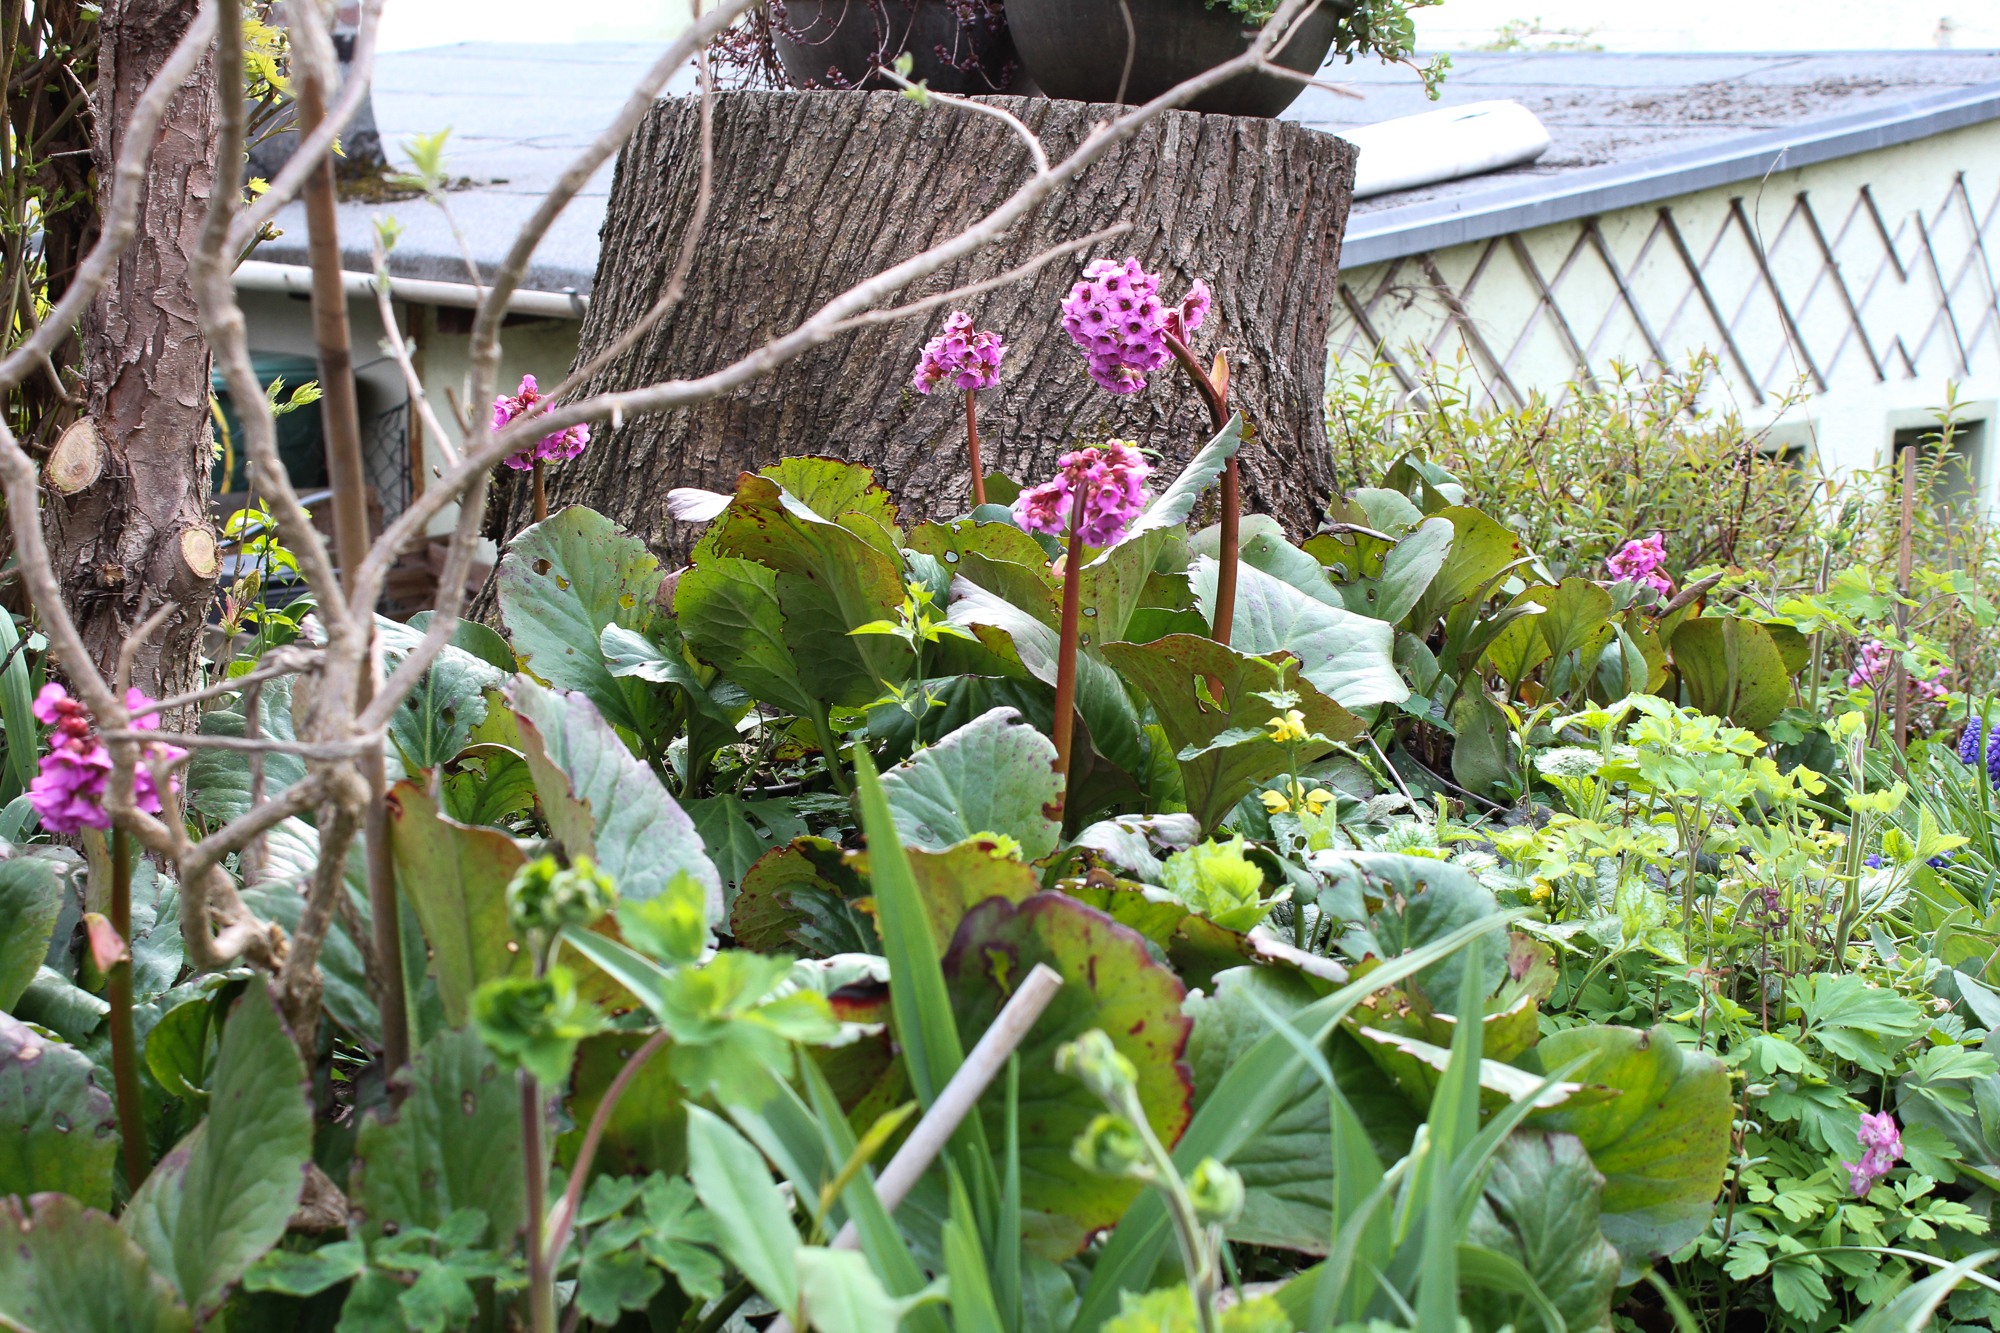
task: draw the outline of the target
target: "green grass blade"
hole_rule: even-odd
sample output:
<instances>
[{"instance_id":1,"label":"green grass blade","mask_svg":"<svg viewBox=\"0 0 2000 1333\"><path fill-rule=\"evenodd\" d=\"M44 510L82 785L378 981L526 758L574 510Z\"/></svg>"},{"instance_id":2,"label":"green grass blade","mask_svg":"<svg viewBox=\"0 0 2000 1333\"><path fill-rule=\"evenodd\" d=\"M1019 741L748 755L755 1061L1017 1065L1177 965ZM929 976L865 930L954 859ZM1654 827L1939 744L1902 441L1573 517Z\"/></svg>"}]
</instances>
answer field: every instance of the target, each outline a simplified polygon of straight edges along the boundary
<instances>
[{"instance_id":1,"label":"green grass blade","mask_svg":"<svg viewBox=\"0 0 2000 1333\"><path fill-rule=\"evenodd\" d=\"M994 1277L998 1285L998 1312L1004 1329L1009 1333L1021 1333L1021 1270L1019 1056L1009 1057L1006 1076L1006 1130L997 1234L995 1238Z\"/></svg>"},{"instance_id":2,"label":"green grass blade","mask_svg":"<svg viewBox=\"0 0 2000 1333\"><path fill-rule=\"evenodd\" d=\"M949 1170L950 1214L943 1231L943 1245L949 1288L954 1333L1005 1333L989 1279L987 1257L979 1243L970 1197L956 1168Z\"/></svg>"},{"instance_id":3,"label":"green grass blade","mask_svg":"<svg viewBox=\"0 0 2000 1333\"><path fill-rule=\"evenodd\" d=\"M1473 940L1466 946L1460 989L1462 1006L1453 1040L1453 1053L1433 1098L1428 1123L1431 1136L1430 1151L1420 1165L1416 1196L1424 1200L1416 1333L1457 1333L1459 1310L1459 1231L1456 1207L1459 1160L1463 1147L1477 1137L1480 1093L1479 1076L1483 1052L1484 988L1481 983L1484 940Z\"/></svg>"},{"instance_id":4,"label":"green grass blade","mask_svg":"<svg viewBox=\"0 0 2000 1333\"><path fill-rule=\"evenodd\" d=\"M1525 1299L1535 1308L1547 1333L1568 1333L1567 1322L1533 1278L1519 1262L1508 1256L1480 1246L1462 1245L1457 1250L1455 1260L1467 1283Z\"/></svg>"}]
</instances>

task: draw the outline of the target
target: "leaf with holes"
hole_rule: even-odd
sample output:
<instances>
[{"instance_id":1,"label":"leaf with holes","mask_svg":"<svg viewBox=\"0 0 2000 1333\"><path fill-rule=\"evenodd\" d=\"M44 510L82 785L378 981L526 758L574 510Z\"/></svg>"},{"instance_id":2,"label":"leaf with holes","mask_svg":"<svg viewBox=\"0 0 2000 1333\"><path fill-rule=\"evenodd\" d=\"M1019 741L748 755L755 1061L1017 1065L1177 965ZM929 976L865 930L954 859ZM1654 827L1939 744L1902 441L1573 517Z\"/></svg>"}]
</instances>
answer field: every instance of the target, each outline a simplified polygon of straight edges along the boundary
<instances>
[{"instance_id":1,"label":"leaf with holes","mask_svg":"<svg viewBox=\"0 0 2000 1333\"><path fill-rule=\"evenodd\" d=\"M1074 1254L1092 1232L1116 1222L1139 1191L1138 1182L1110 1179L1087 1171L1070 1158L1071 1143L1104 1107L1082 1084L1054 1071L1056 1048L1092 1029L1102 1029L1137 1069L1140 1100L1157 1135L1170 1146L1178 1139L1191 1114L1192 1082L1182 1057L1190 1024L1180 1011L1186 989L1172 972L1152 960L1143 936L1059 893L1040 893L1017 904L995 897L975 908L961 921L943 965L954 1014L966 1050L990 1026L1017 983L1038 963L1047 963L1064 978L1064 986L1018 1050L1023 1239L1036 1252L1055 1259ZM989 1093L979 1108L990 1143L1005 1143L1005 1096Z\"/></svg>"},{"instance_id":2,"label":"leaf with holes","mask_svg":"<svg viewBox=\"0 0 2000 1333\"><path fill-rule=\"evenodd\" d=\"M183 1333L191 1327L190 1316L150 1259L109 1217L61 1194L44 1194L24 1202L0 1192L0 1227L9 1239L0 1249L0 1325L33 1333Z\"/></svg>"},{"instance_id":3,"label":"leaf with holes","mask_svg":"<svg viewBox=\"0 0 2000 1333\"><path fill-rule=\"evenodd\" d=\"M660 615L657 599L663 577L658 562L642 542L601 513L574 505L519 533L503 556L493 579L501 617L525 668L557 689L582 691L614 724L639 732L649 724L647 692L642 684L613 677L599 645L604 628L612 624L643 631Z\"/></svg>"},{"instance_id":4,"label":"leaf with holes","mask_svg":"<svg viewBox=\"0 0 2000 1333\"><path fill-rule=\"evenodd\" d=\"M1323 602L1253 567L1240 567L1231 647L1252 656L1286 652L1299 659L1301 677L1344 708L1356 709L1408 699L1410 691L1394 667L1394 626ZM1217 563L1204 557L1193 563L1192 581L1199 604L1212 623L1218 572Z\"/></svg>"},{"instance_id":5,"label":"leaf with holes","mask_svg":"<svg viewBox=\"0 0 2000 1333\"><path fill-rule=\"evenodd\" d=\"M52 1040L6 1014L0 1014L0 1196L16 1194L22 1197L52 1192L70 1195L92 1207L109 1209L112 1201L113 1166L120 1140L111 1098L93 1082L91 1060L72 1047Z\"/></svg>"},{"instance_id":6,"label":"leaf with holes","mask_svg":"<svg viewBox=\"0 0 2000 1333\"><path fill-rule=\"evenodd\" d=\"M436 1228L458 1209L478 1209L489 1221L491 1234L504 1247L526 1221L520 1102L517 1079L504 1073L472 1030L446 1031L431 1039L396 1078L405 1095L392 1113L374 1112L364 1117L356 1139L353 1196L366 1236L380 1236L386 1224Z\"/></svg>"}]
</instances>

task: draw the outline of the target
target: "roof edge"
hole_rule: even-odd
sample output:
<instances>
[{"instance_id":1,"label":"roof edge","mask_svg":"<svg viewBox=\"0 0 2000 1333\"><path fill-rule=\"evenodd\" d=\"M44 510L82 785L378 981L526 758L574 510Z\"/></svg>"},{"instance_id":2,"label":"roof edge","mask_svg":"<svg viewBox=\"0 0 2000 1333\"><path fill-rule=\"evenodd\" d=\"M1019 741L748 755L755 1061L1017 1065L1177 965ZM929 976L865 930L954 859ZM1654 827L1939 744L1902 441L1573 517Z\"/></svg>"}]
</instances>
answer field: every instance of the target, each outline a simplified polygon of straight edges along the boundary
<instances>
[{"instance_id":1,"label":"roof edge","mask_svg":"<svg viewBox=\"0 0 2000 1333\"><path fill-rule=\"evenodd\" d=\"M1644 204L1893 146L2000 119L2000 83L1987 83L1875 109L1806 121L1794 126L1727 139L1693 149L1578 171L1558 178L1532 180L1460 197L1369 213L1344 237L1341 266L1353 268Z\"/></svg>"}]
</instances>

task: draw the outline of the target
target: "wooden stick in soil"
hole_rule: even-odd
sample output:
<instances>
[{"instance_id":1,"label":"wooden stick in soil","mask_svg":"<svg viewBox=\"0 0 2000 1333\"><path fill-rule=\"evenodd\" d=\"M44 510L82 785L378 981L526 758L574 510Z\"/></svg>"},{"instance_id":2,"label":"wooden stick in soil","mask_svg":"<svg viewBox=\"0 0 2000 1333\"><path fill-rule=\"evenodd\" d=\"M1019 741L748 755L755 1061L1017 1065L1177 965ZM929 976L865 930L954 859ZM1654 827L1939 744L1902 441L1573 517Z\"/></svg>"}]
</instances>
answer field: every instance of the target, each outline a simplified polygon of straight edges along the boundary
<instances>
[{"instance_id":1,"label":"wooden stick in soil","mask_svg":"<svg viewBox=\"0 0 2000 1333\"><path fill-rule=\"evenodd\" d=\"M129 835L123 828L115 828L110 839L112 886L109 918L123 954L106 973L114 1082L123 1160L129 1191L136 1192L148 1173L149 1162L139 1078L137 1043L133 1012L131 941L131 852Z\"/></svg>"},{"instance_id":2,"label":"wooden stick in soil","mask_svg":"<svg viewBox=\"0 0 2000 1333\"><path fill-rule=\"evenodd\" d=\"M975 508L987 503L975 402L976 390L967 390L965 395L969 462L971 473L971 498Z\"/></svg>"},{"instance_id":3,"label":"wooden stick in soil","mask_svg":"<svg viewBox=\"0 0 2000 1333\"><path fill-rule=\"evenodd\" d=\"M313 310L330 481L333 492L335 540L343 587L351 593L359 566L369 549L365 477L337 223L334 166L329 154L308 179L305 190ZM385 759L379 744L361 758L360 767L370 792L363 823L373 954L377 967L373 980L380 1019L385 1070L392 1072L409 1062L409 1034L398 904L387 824ZM298 117L301 133L309 135L325 116L324 89L309 72L298 81ZM374 692L373 667L360 673L355 711L365 710ZM365 618L361 632L373 635Z\"/></svg>"},{"instance_id":4,"label":"wooden stick in soil","mask_svg":"<svg viewBox=\"0 0 2000 1333\"><path fill-rule=\"evenodd\" d=\"M1037 964L1025 978L878 1178L874 1187L885 1213L893 1213L926 1172L1065 983L1061 975L1045 964ZM836 1250L857 1250L861 1243L855 1222L849 1220L829 1245ZM793 1333L789 1319L781 1315L766 1333Z\"/></svg>"}]
</instances>

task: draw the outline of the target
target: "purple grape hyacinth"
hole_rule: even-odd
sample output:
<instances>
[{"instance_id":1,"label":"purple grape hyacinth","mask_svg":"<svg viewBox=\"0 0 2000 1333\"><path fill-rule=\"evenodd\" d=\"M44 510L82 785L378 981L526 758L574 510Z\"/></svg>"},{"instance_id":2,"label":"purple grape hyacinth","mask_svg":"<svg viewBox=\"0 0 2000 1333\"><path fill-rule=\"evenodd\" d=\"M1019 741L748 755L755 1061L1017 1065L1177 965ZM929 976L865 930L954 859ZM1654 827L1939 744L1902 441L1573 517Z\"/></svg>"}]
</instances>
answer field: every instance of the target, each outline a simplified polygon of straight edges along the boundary
<instances>
[{"instance_id":1,"label":"purple grape hyacinth","mask_svg":"<svg viewBox=\"0 0 2000 1333\"><path fill-rule=\"evenodd\" d=\"M1121 261L1093 260L1062 304L1063 326L1088 359L1090 378L1108 392L1131 395L1146 388L1146 375L1166 365L1173 355L1167 340L1170 335L1183 340L1203 323L1213 301L1206 284L1197 280L1180 306L1168 307L1159 300L1160 277L1146 272L1136 258Z\"/></svg>"},{"instance_id":2,"label":"purple grape hyacinth","mask_svg":"<svg viewBox=\"0 0 2000 1333\"><path fill-rule=\"evenodd\" d=\"M104 807L105 789L114 764L84 705L58 683L45 684L31 705L35 718L52 728L49 752L41 758L38 775L30 782L29 800L46 830L65 835L84 828L109 829L112 820ZM150 767L142 763L133 774L133 800L139 810L157 815L163 807ZM159 724L158 713L137 713L155 702L142 692L131 688L126 695L127 708L133 711L132 729L155 730ZM145 757L170 763L186 756L185 749L163 742L147 744Z\"/></svg>"},{"instance_id":3,"label":"purple grape hyacinth","mask_svg":"<svg viewBox=\"0 0 2000 1333\"><path fill-rule=\"evenodd\" d=\"M1062 537L1067 531L1079 489L1083 495L1083 517L1077 533L1086 545L1103 548L1122 540L1131 522L1141 513L1150 497L1144 483L1152 468L1130 441L1111 440L1100 446L1080 449L1064 455L1059 461L1059 472L1054 479L1022 491L1014 503L1015 520L1024 530Z\"/></svg>"},{"instance_id":4,"label":"purple grape hyacinth","mask_svg":"<svg viewBox=\"0 0 2000 1333\"><path fill-rule=\"evenodd\" d=\"M971 316L963 311L953 311L946 319L942 333L928 342L923 349L912 383L918 393L928 395L941 384L948 382L967 392L993 388L999 384L1001 364L1007 349L1001 337L993 332L976 330Z\"/></svg>"},{"instance_id":5,"label":"purple grape hyacinth","mask_svg":"<svg viewBox=\"0 0 2000 1333\"><path fill-rule=\"evenodd\" d=\"M532 446L507 457L504 461L509 468L519 471L529 471L536 462L552 463L570 460L581 454L590 442L589 424L579 423L543 437ZM539 390L535 376L528 374L522 378L516 395L496 397L493 407L492 427L497 431L517 419L548 411L548 400Z\"/></svg>"},{"instance_id":6,"label":"purple grape hyacinth","mask_svg":"<svg viewBox=\"0 0 2000 1333\"><path fill-rule=\"evenodd\" d=\"M1969 766L1977 764L1981 757L1982 720L1977 716L1968 718L1958 742L1957 757L1962 764Z\"/></svg>"},{"instance_id":7,"label":"purple grape hyacinth","mask_svg":"<svg viewBox=\"0 0 2000 1333\"><path fill-rule=\"evenodd\" d=\"M1986 765L1991 783L1996 789L2000 789L2000 726L1995 726L1990 732L1986 760Z\"/></svg>"},{"instance_id":8,"label":"purple grape hyacinth","mask_svg":"<svg viewBox=\"0 0 2000 1333\"><path fill-rule=\"evenodd\" d=\"M1863 1151L1859 1162L1842 1162L1849 1174L1850 1189L1857 1198L1864 1197L1889 1173L1895 1162L1903 1157L1903 1149L1899 1128L1893 1115L1885 1111L1877 1113L1864 1113L1860 1118L1857 1143Z\"/></svg>"}]
</instances>

